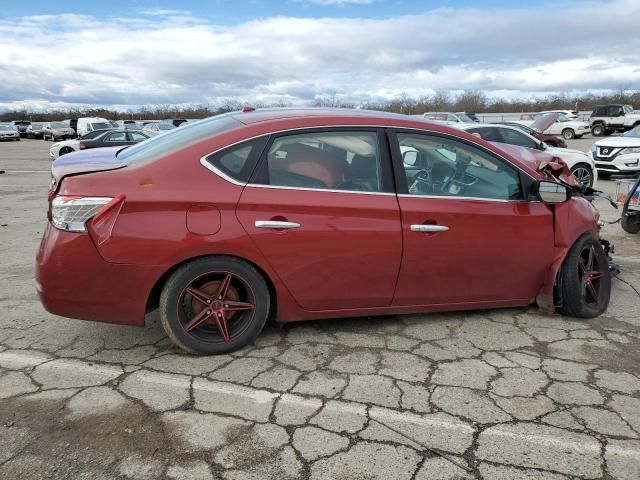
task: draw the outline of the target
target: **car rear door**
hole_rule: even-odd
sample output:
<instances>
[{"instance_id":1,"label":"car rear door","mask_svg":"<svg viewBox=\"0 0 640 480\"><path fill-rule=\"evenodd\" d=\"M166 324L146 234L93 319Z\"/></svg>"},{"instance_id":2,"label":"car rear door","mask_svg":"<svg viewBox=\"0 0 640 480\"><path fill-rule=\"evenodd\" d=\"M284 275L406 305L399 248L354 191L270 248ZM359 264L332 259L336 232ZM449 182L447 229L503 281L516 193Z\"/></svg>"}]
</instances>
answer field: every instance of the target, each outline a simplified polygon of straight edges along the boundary
<instances>
[{"instance_id":1,"label":"car rear door","mask_svg":"<svg viewBox=\"0 0 640 480\"><path fill-rule=\"evenodd\" d=\"M378 129L342 128L323 128L282 133L273 137L266 148L249 184L244 189L237 207L237 216L248 234L300 306L308 310L322 310L386 306L391 303L401 262L402 240L399 206L393 189L391 166L384 132Z\"/></svg>"},{"instance_id":2,"label":"car rear door","mask_svg":"<svg viewBox=\"0 0 640 480\"><path fill-rule=\"evenodd\" d=\"M524 305L533 299L540 289L553 256L554 237L552 212L544 203L526 200L524 193L528 181L523 173L498 156L473 144L442 135L398 131L390 134L402 221L403 255L401 268L393 304L397 306L424 305L455 305L467 307L490 305ZM414 148L420 152L418 161L423 167L421 174L415 172L415 165L405 166L400 155L401 148Z\"/></svg>"}]
</instances>

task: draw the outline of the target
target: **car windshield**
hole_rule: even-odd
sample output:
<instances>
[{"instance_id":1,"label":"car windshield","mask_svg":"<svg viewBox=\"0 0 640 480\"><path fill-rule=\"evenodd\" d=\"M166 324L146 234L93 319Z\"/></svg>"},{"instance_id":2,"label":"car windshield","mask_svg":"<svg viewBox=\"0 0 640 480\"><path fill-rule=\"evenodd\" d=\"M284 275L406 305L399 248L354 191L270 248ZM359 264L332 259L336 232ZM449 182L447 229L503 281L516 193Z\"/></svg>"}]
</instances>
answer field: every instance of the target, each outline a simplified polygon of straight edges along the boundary
<instances>
[{"instance_id":1,"label":"car windshield","mask_svg":"<svg viewBox=\"0 0 640 480\"><path fill-rule=\"evenodd\" d=\"M197 142L206 138L234 128L242 126L243 124L228 114L224 114L205 119L201 121L190 123L161 135L159 135L118 152L117 157L129 165L134 164L144 163L154 159L159 156L175 150L191 143Z\"/></svg>"},{"instance_id":2,"label":"car windshield","mask_svg":"<svg viewBox=\"0 0 640 480\"><path fill-rule=\"evenodd\" d=\"M103 122L94 122L96 123L91 123L93 130L106 129L113 128L113 126L111 123Z\"/></svg>"},{"instance_id":3,"label":"car windshield","mask_svg":"<svg viewBox=\"0 0 640 480\"><path fill-rule=\"evenodd\" d=\"M65 123L61 122L51 122L51 127L55 129L67 128L67 126Z\"/></svg>"},{"instance_id":4,"label":"car windshield","mask_svg":"<svg viewBox=\"0 0 640 480\"><path fill-rule=\"evenodd\" d=\"M173 125L169 124L158 124L157 126L159 130L171 130L175 128Z\"/></svg>"},{"instance_id":5,"label":"car windshield","mask_svg":"<svg viewBox=\"0 0 640 480\"><path fill-rule=\"evenodd\" d=\"M640 126L636 126L636 127L628 131L623 134L624 137L631 137L640 138Z\"/></svg>"},{"instance_id":6,"label":"car windshield","mask_svg":"<svg viewBox=\"0 0 640 480\"><path fill-rule=\"evenodd\" d=\"M467 123L476 123L469 116L464 113L458 113L456 114L461 121Z\"/></svg>"}]
</instances>

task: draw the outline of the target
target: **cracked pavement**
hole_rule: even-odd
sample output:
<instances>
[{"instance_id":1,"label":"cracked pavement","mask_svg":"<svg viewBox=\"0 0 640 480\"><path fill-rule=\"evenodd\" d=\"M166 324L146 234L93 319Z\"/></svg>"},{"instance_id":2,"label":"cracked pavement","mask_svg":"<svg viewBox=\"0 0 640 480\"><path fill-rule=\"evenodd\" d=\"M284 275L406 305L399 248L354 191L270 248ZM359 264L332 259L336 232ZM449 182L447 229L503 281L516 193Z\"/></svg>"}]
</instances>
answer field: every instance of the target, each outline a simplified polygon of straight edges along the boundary
<instances>
[{"instance_id":1,"label":"cracked pavement","mask_svg":"<svg viewBox=\"0 0 640 480\"><path fill-rule=\"evenodd\" d=\"M33 277L34 257L45 219L47 183L46 141L24 141L0 146L0 196L4 207L0 213L1 266L0 278L0 479L28 478L87 479L388 479L411 480L444 479L604 479L637 480L640 476L640 300L628 286L614 279L611 306L605 315L589 321L542 314L536 308L338 320L295 324L283 329L270 325L253 345L233 354L214 357L195 357L181 353L168 340L152 314L145 329L65 319L44 312L36 296ZM625 234L618 225L607 225L604 235L616 245L624 279L640 287L640 238ZM380 424L385 423L475 469L471 474ZM603 202L598 203L606 220L615 220L615 212ZM600 188L613 189L613 182L601 182Z\"/></svg>"}]
</instances>

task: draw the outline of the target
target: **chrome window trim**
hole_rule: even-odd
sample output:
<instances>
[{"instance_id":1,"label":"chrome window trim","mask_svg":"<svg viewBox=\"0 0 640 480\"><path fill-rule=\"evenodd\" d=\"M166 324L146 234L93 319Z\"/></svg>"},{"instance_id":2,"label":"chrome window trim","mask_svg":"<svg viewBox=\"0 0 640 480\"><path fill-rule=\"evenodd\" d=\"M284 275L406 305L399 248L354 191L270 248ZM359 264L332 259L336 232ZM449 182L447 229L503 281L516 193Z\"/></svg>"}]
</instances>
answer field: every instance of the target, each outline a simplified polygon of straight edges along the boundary
<instances>
[{"instance_id":1,"label":"chrome window trim","mask_svg":"<svg viewBox=\"0 0 640 480\"><path fill-rule=\"evenodd\" d=\"M321 125L289 128L256 135L252 137L246 138L217 149L202 156L199 161L205 168L229 182L238 186L260 188L271 188L292 190L313 191L321 191L335 193L345 193L375 195L387 195L429 198L425 196L393 193L387 192L365 192L345 190L290 187L244 183L234 179L207 161L207 157L242 143L266 136L281 134L281 133L303 131L313 129L346 128L363 128L409 130L427 134L443 135L456 140L460 140L457 136L447 133L439 132L431 130L426 130L421 128L392 125L348 124L338 124L336 125ZM498 157L533 181L537 180L528 173L512 163L505 157L477 144L473 144L474 147L478 148L487 153ZM454 197L432 197L435 198L455 198L507 202L511 200L501 200L470 197Z\"/></svg>"},{"instance_id":2,"label":"chrome window trim","mask_svg":"<svg viewBox=\"0 0 640 480\"><path fill-rule=\"evenodd\" d=\"M398 194L397 197L408 198L420 198L435 199L458 200L485 201L489 202L506 203L544 203L539 200L530 200L526 199L516 200L494 199L487 198L481 197L471 197L450 195L446 196L428 195L404 194Z\"/></svg>"},{"instance_id":3,"label":"chrome window trim","mask_svg":"<svg viewBox=\"0 0 640 480\"><path fill-rule=\"evenodd\" d=\"M246 187L258 188L279 189L288 190L311 191L322 192L337 193L356 194L371 195L392 196L396 196L396 193L388 192L372 192L362 191L346 190L330 189L314 188L298 187L280 186L274 185L252 184L247 184Z\"/></svg>"}]
</instances>

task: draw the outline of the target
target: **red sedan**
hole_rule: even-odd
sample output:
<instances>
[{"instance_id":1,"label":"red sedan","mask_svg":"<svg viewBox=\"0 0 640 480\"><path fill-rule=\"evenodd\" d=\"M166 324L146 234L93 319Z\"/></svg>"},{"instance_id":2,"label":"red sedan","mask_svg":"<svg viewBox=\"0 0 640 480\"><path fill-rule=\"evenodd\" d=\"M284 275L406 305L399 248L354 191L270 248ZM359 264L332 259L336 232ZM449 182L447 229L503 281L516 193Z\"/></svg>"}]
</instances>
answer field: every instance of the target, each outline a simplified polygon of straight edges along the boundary
<instances>
[{"instance_id":1,"label":"red sedan","mask_svg":"<svg viewBox=\"0 0 640 480\"><path fill-rule=\"evenodd\" d=\"M606 256L598 240L597 211L552 161L534 163L459 130L412 117L354 110L246 110L192 123L128 148L98 149L66 155L53 163L48 224L37 257L37 290L47 311L67 317L142 326L147 312L156 309L170 339L187 351L205 354L228 352L242 347L257 336L270 316L281 322L329 318L505 307L524 307L535 301L543 309L580 317L596 317L608 307L610 280Z\"/></svg>"}]
</instances>

